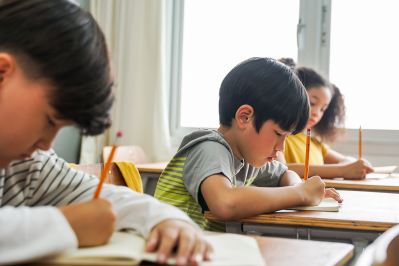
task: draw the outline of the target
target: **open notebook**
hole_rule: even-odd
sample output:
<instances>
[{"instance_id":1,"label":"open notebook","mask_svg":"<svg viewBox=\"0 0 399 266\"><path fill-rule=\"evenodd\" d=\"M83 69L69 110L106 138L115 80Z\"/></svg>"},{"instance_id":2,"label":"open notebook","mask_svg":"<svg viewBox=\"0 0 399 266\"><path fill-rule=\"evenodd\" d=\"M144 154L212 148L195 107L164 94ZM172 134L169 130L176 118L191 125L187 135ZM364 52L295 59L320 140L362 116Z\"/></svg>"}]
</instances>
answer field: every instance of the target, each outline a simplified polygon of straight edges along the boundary
<instances>
[{"instance_id":1,"label":"open notebook","mask_svg":"<svg viewBox=\"0 0 399 266\"><path fill-rule=\"evenodd\" d=\"M288 209L292 210L298 210L317 211L336 212L338 212L340 207L340 204L335 200L331 198L324 198L319 205L315 206L302 206L290 208Z\"/></svg>"},{"instance_id":2,"label":"open notebook","mask_svg":"<svg viewBox=\"0 0 399 266\"><path fill-rule=\"evenodd\" d=\"M81 248L75 251L70 251L56 257L49 258L38 262L41 265L116 265L137 265L142 261L156 262L156 253L149 253L144 251L145 244L145 240L141 237L131 232L115 232L107 245L87 248ZM213 244L214 250L213 261L204 261L199 265L208 266L216 265L221 266L229 266L227 265L237 266L242 265L255 266L266 265L261 254L256 240L252 237L234 234L212 234L205 237ZM175 265L175 259L169 259L168 264Z\"/></svg>"},{"instance_id":3,"label":"open notebook","mask_svg":"<svg viewBox=\"0 0 399 266\"><path fill-rule=\"evenodd\" d=\"M389 177L396 177L399 175L396 173L394 173L397 168L397 166L382 166L378 167L372 167L374 168L374 172L366 175L366 179L381 179Z\"/></svg>"},{"instance_id":4,"label":"open notebook","mask_svg":"<svg viewBox=\"0 0 399 266\"><path fill-rule=\"evenodd\" d=\"M374 173L381 174L391 174L396 171L397 166L382 166L378 167L373 167L374 169Z\"/></svg>"}]
</instances>

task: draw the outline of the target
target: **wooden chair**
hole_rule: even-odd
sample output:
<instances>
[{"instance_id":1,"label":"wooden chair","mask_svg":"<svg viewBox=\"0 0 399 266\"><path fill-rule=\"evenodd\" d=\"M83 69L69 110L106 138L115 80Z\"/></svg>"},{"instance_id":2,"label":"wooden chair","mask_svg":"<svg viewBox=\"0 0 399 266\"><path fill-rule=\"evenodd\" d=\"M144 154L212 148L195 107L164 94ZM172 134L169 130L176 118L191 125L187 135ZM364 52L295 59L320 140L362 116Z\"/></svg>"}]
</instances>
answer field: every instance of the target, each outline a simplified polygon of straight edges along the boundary
<instances>
[{"instance_id":1,"label":"wooden chair","mask_svg":"<svg viewBox=\"0 0 399 266\"><path fill-rule=\"evenodd\" d=\"M139 146L129 145L131 146L118 146L115 152L113 159L114 162L123 161L133 162L134 164L138 164L149 163L149 161L143 149ZM103 149L103 155L102 157L104 163L107 159L111 150L111 146L105 146Z\"/></svg>"},{"instance_id":2,"label":"wooden chair","mask_svg":"<svg viewBox=\"0 0 399 266\"><path fill-rule=\"evenodd\" d=\"M399 265L399 225L390 229L384 233L379 237L369 246L365 250L361 255L356 263L356 266L395 266Z\"/></svg>"},{"instance_id":3,"label":"wooden chair","mask_svg":"<svg viewBox=\"0 0 399 266\"><path fill-rule=\"evenodd\" d=\"M105 182L111 184L117 185L128 186L127 185L122 175L117 166L113 163L110 168L110 170L106 178ZM100 177L102 169L103 169L103 164L99 163L97 164L85 164L87 165L78 164L73 167L75 169L95 176Z\"/></svg>"}]
</instances>

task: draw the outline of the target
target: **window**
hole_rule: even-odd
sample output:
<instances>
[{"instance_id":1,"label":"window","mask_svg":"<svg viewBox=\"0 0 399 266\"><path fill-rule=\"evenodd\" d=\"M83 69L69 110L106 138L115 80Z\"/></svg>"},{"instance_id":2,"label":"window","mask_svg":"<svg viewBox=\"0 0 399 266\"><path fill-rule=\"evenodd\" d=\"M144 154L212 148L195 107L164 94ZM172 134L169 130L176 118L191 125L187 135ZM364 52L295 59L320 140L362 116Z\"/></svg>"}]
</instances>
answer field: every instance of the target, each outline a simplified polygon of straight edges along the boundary
<instances>
[{"instance_id":1,"label":"window","mask_svg":"<svg viewBox=\"0 0 399 266\"><path fill-rule=\"evenodd\" d=\"M378 1L352 0L348 1L333 1L331 15L330 72L330 80L336 83L345 96L347 115L346 125L350 128L357 128L360 124L363 128L374 129L399 129L399 124L394 116L397 112L398 96L397 80L399 56L399 36L396 32L398 31L399 19L397 12L399 8L399 2L394 0Z\"/></svg>"}]
</instances>

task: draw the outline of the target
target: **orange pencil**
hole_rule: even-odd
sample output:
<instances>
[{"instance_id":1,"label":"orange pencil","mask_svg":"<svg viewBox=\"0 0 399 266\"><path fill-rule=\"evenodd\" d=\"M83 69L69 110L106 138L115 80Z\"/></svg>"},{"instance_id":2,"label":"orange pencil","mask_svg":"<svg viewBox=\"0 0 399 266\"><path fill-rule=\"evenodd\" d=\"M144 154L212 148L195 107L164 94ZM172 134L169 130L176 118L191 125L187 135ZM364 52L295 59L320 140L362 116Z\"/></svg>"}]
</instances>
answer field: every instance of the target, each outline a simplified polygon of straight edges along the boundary
<instances>
[{"instance_id":1,"label":"orange pencil","mask_svg":"<svg viewBox=\"0 0 399 266\"><path fill-rule=\"evenodd\" d=\"M117 147L116 144L113 144L111 148L111 151L106 162L102 171L101 174L100 180L95 191L93 199L94 199L98 198L102 188L102 186L104 182L111 165L115 152ZM122 136L122 132L118 130L116 138L117 137L118 138Z\"/></svg>"},{"instance_id":2,"label":"orange pencil","mask_svg":"<svg viewBox=\"0 0 399 266\"><path fill-rule=\"evenodd\" d=\"M309 172L309 159L310 143L311 133L311 129L307 129L306 144L305 162L304 167L304 177L303 175L305 182L308 178Z\"/></svg>"},{"instance_id":3,"label":"orange pencil","mask_svg":"<svg viewBox=\"0 0 399 266\"><path fill-rule=\"evenodd\" d=\"M358 153L359 161L362 157L362 130L360 125L358 133Z\"/></svg>"}]
</instances>

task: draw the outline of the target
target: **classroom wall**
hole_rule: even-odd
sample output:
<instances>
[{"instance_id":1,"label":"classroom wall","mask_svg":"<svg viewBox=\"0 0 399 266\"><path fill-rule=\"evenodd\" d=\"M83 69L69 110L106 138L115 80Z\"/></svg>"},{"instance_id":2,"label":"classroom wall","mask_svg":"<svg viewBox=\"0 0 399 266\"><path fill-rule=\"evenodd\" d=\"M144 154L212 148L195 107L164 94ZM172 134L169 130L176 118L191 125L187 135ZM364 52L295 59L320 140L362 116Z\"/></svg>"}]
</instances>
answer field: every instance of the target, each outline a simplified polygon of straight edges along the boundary
<instances>
[{"instance_id":1,"label":"classroom wall","mask_svg":"<svg viewBox=\"0 0 399 266\"><path fill-rule=\"evenodd\" d=\"M80 151L81 137L80 131L74 127L66 127L61 129L57 135L55 139L53 144L53 148L57 154L59 156L65 160L70 163L78 163Z\"/></svg>"},{"instance_id":2,"label":"classroom wall","mask_svg":"<svg viewBox=\"0 0 399 266\"><path fill-rule=\"evenodd\" d=\"M374 166L393 165L399 165L399 131L391 130L369 130L365 129L362 134L363 142L363 157L370 161ZM348 129L343 137L335 143L331 145L332 148L343 154L358 158L358 129Z\"/></svg>"}]
</instances>

